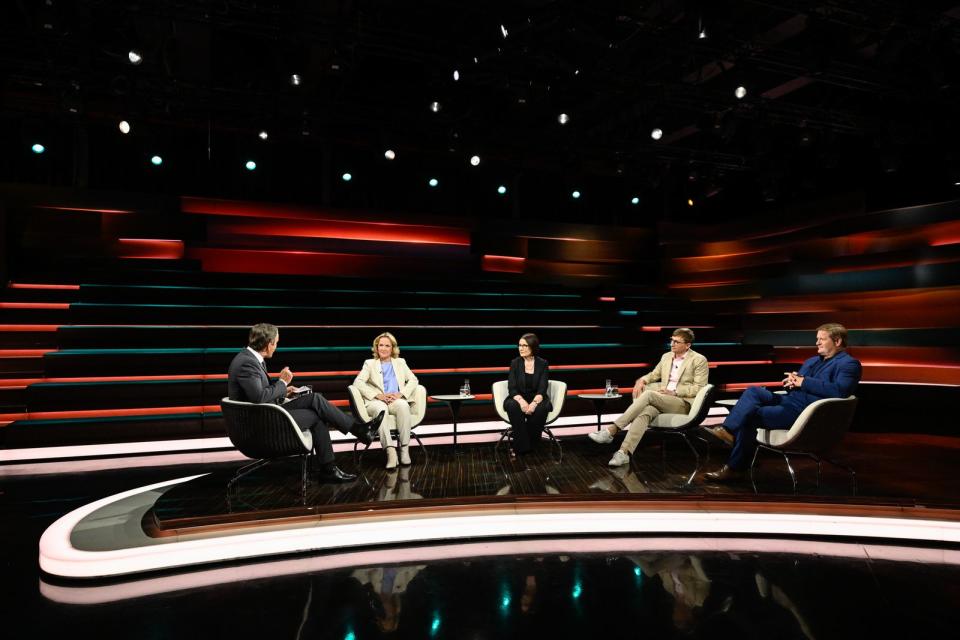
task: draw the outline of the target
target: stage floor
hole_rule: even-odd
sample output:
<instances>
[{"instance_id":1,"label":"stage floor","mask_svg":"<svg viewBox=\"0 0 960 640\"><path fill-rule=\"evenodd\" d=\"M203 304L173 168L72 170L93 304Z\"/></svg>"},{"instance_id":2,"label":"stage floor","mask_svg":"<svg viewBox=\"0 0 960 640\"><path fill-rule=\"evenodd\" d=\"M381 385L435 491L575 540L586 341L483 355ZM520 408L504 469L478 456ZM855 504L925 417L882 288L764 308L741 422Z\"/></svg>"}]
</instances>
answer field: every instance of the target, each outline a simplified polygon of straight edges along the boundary
<instances>
[{"instance_id":1,"label":"stage floor","mask_svg":"<svg viewBox=\"0 0 960 640\"><path fill-rule=\"evenodd\" d=\"M514 460L509 457L506 445L496 448L493 443L427 446L425 453L413 446L413 465L388 472L383 468L384 452L373 448L357 458L350 451L336 454L340 468L360 474L358 480L347 484L323 484L309 477L305 493L301 491L300 463L294 458L275 461L242 478L229 496L225 488L236 467L231 466L166 490L144 520L149 535L158 536L237 524L375 510L387 510L414 504L421 507L451 505L503 505L534 500L639 500L724 501L744 499L875 505L918 506L952 509L960 505L960 441L951 438L903 435L849 434L834 457L857 471L857 494L853 496L850 475L825 463L820 487L816 488L816 464L802 457L791 460L798 475L798 493L795 497L783 457L761 453L754 484L748 479L724 485L703 481L702 472L722 464L728 450L713 444L709 459L688 487L686 482L697 462L680 439L668 439L665 453L656 434L647 437L628 466L613 468L605 466L616 445L597 445L582 435L562 439L562 459L556 446L544 441L535 454Z\"/></svg>"}]
</instances>

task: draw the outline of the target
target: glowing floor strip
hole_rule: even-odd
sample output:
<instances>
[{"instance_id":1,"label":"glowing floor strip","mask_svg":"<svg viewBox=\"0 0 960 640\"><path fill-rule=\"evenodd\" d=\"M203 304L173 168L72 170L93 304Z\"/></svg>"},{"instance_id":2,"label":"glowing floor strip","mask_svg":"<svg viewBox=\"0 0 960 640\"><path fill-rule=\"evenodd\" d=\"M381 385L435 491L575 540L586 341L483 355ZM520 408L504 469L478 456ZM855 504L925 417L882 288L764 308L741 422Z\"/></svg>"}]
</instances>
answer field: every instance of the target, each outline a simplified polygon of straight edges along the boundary
<instances>
[{"instance_id":1,"label":"glowing floor strip","mask_svg":"<svg viewBox=\"0 0 960 640\"><path fill-rule=\"evenodd\" d=\"M111 577L211 563L260 558L289 553L351 551L358 547L464 541L480 538L500 538L587 535L759 535L868 538L892 539L955 544L960 543L960 523L944 520L786 513L747 513L711 508L701 503L687 511L668 511L614 509L603 510L590 503L554 503L541 510L522 510L511 504L467 512L461 507L449 514L439 510L405 517L400 513L369 512L369 517L309 521L257 531L242 529L232 532L151 538L142 532L140 519L166 489L200 476L191 476L131 490L93 502L61 517L43 533L38 547L41 570L56 576L75 578Z\"/></svg>"},{"instance_id":2,"label":"glowing floor strip","mask_svg":"<svg viewBox=\"0 0 960 640\"><path fill-rule=\"evenodd\" d=\"M123 581L115 584L87 586L69 586L50 584L41 577L40 592L47 599L64 604L79 605L101 604L218 585L366 566L417 564L448 560L520 555L593 554L633 555L649 553L764 553L932 564L960 565L960 551L949 549L767 538L714 538L604 537L600 538L551 538L531 540L492 541L356 551L303 558L254 563Z\"/></svg>"}]
</instances>

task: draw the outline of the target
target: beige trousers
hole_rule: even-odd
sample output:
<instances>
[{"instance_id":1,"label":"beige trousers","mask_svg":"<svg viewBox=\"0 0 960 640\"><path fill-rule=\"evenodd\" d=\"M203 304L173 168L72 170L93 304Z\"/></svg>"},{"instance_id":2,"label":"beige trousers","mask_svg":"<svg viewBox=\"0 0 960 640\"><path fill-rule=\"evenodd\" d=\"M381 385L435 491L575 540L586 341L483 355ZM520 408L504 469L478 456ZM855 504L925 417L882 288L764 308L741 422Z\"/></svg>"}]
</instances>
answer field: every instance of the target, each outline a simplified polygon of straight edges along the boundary
<instances>
[{"instance_id":1,"label":"beige trousers","mask_svg":"<svg viewBox=\"0 0 960 640\"><path fill-rule=\"evenodd\" d=\"M689 402L676 396L667 395L654 390L645 390L614 423L618 430L623 429L629 426L629 430L620 448L632 454L644 435L653 419L661 413L688 413L690 408Z\"/></svg>"},{"instance_id":2,"label":"beige trousers","mask_svg":"<svg viewBox=\"0 0 960 640\"><path fill-rule=\"evenodd\" d=\"M409 403L405 400L399 399L388 405L380 400L373 400L366 403L367 413L372 417L377 415L384 410L395 417L395 428L398 433L398 444L392 442L386 420L379 426L379 437L381 444L384 449L390 446L408 446L410 439L411 425L412 421Z\"/></svg>"}]
</instances>

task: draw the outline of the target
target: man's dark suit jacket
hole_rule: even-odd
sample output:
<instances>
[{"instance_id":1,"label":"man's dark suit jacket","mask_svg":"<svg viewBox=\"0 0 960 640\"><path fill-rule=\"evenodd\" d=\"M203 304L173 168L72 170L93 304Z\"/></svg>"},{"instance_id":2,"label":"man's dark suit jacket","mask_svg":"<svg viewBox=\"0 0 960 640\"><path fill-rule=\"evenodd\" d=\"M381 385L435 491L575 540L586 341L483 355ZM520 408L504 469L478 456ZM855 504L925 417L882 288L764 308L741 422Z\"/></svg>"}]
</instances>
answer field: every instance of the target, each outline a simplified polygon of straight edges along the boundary
<instances>
[{"instance_id":1,"label":"man's dark suit jacket","mask_svg":"<svg viewBox=\"0 0 960 640\"><path fill-rule=\"evenodd\" d=\"M521 395L527 402L531 402L535 395L540 394L544 400L541 404L549 407L550 401L548 390L548 364L546 360L538 356L534 356L534 371L532 379L533 388L529 389L525 388L524 377L524 363L523 358L518 356L511 362L508 380L508 398L512 398L517 395Z\"/></svg>"},{"instance_id":2,"label":"man's dark suit jacket","mask_svg":"<svg viewBox=\"0 0 960 640\"><path fill-rule=\"evenodd\" d=\"M824 398L845 398L855 393L862 374L861 363L845 351L840 351L826 362L819 356L812 357L805 361L798 373L805 378L800 388L790 390L782 404L795 408L797 414L810 404Z\"/></svg>"},{"instance_id":3,"label":"man's dark suit jacket","mask_svg":"<svg viewBox=\"0 0 960 640\"><path fill-rule=\"evenodd\" d=\"M244 348L233 359L228 370L228 397L232 400L256 403L277 403L283 400L286 394L286 385L278 379L271 382L267 373L254 354L249 349Z\"/></svg>"}]
</instances>

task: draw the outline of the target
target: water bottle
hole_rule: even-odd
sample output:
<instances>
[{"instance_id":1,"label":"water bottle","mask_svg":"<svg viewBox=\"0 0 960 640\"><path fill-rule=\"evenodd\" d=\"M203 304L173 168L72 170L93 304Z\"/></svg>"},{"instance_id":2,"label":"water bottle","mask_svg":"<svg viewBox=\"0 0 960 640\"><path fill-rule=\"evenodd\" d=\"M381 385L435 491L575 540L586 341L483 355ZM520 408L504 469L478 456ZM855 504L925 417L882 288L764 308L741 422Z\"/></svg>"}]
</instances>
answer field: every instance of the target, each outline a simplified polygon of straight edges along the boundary
<instances>
[{"instance_id":1,"label":"water bottle","mask_svg":"<svg viewBox=\"0 0 960 640\"><path fill-rule=\"evenodd\" d=\"M464 381L463 388L463 395L471 395L470 383L469 379L465 379Z\"/></svg>"}]
</instances>

